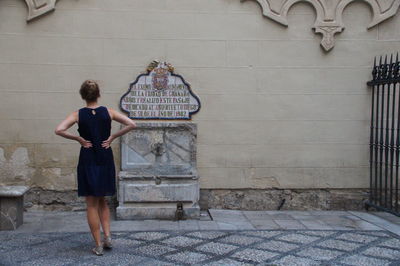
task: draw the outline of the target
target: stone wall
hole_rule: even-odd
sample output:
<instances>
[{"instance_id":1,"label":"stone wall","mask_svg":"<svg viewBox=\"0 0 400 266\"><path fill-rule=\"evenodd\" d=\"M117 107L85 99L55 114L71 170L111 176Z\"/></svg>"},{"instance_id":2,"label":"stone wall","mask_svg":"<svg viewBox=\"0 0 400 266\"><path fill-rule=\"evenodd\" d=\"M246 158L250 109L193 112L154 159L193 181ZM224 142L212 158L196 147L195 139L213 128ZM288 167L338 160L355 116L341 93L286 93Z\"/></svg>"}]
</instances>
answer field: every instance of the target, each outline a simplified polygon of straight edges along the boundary
<instances>
[{"instance_id":1,"label":"stone wall","mask_svg":"<svg viewBox=\"0 0 400 266\"><path fill-rule=\"evenodd\" d=\"M252 210L364 210L366 206L364 203L368 198L368 189L275 189L201 189L199 205L202 210L213 208ZM24 204L25 208L38 208L46 210L55 210L76 211L85 210L86 207L84 198L76 198L76 191L59 191L37 188L33 188L25 196ZM106 197L113 211L119 204L116 197Z\"/></svg>"},{"instance_id":2,"label":"stone wall","mask_svg":"<svg viewBox=\"0 0 400 266\"><path fill-rule=\"evenodd\" d=\"M58 193L76 194L76 168L79 145L54 134L55 126L71 112L83 106L77 90L84 79L91 78L99 81L102 91L101 104L118 109L118 102L132 80L155 58L170 62L191 84L202 103L202 110L192 118L198 125L198 165L201 189L210 195L210 206L230 206L214 202L219 190L268 191L274 188L285 191L310 190L320 195L326 190L362 190L369 186L368 158L370 91L366 84L369 79L374 56L397 51L400 46L400 15L396 16L369 30L365 29L372 18L369 6L361 2L354 2L345 9L343 19L347 29L336 36L336 45L329 53L320 47L321 37L311 30L315 19L315 10L306 3L297 4L289 10L288 28L262 16L260 6L254 1L224 0L102 0L82 1L58 0L55 11L26 24L27 9L24 0L1 0L0 6L0 117L2 125L0 132L0 184L27 184L34 188L29 197L34 198L40 190L54 196L56 205ZM119 141L114 141L113 146L117 165L119 165ZM60 204L70 204L80 200L71 198ZM70 131L77 133L75 125ZM119 129L115 123L113 130ZM262 202L263 197L255 197Z\"/></svg>"},{"instance_id":3,"label":"stone wall","mask_svg":"<svg viewBox=\"0 0 400 266\"><path fill-rule=\"evenodd\" d=\"M221 189L206 189L201 192L200 204L203 209L213 208L255 210L361 210L365 209L365 202L368 198L368 189L237 189L233 190Z\"/></svg>"}]
</instances>

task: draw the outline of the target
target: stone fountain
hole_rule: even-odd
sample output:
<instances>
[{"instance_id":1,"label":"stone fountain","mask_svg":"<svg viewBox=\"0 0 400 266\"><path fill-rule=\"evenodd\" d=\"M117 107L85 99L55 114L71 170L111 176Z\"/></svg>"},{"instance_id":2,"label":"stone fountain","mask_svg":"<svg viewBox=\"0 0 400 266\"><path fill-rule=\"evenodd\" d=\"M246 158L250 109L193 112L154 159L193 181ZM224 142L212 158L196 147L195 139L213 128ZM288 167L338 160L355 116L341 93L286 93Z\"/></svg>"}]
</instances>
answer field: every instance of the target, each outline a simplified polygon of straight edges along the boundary
<instances>
[{"instance_id":1,"label":"stone fountain","mask_svg":"<svg viewBox=\"0 0 400 266\"><path fill-rule=\"evenodd\" d=\"M199 178L196 165L196 154L197 124L190 122L141 122L135 121L138 127L121 137L121 170L118 176L118 197L119 205L116 210L117 219L178 219L199 218L200 214L199 199ZM121 98L121 109L129 114L132 119L190 119L190 115L198 111L200 103L197 97L191 92L189 84L185 82L181 76L174 74L169 64L157 62L147 73L139 76L136 81L131 83L129 91ZM174 109L178 112L166 113L159 111L166 109ZM185 104L171 105L171 101ZM159 102L151 105L143 102ZM147 110L147 112L141 112L137 110ZM171 100L161 100L163 98Z\"/></svg>"}]
</instances>

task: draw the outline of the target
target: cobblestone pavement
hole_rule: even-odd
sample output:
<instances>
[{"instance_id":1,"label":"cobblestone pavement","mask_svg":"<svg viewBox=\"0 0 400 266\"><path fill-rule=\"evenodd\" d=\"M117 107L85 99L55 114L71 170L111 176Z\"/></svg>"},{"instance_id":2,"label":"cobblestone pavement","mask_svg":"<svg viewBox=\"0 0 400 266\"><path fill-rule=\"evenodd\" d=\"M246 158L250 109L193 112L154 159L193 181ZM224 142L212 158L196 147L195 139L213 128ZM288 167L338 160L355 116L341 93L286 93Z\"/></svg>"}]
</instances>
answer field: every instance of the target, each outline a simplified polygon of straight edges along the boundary
<instances>
[{"instance_id":1,"label":"cobblestone pavement","mask_svg":"<svg viewBox=\"0 0 400 266\"><path fill-rule=\"evenodd\" d=\"M122 232L113 232L114 248L109 251L105 250L104 256L96 256L90 252L93 241L89 232L60 232L26 233L8 231L0 233L0 259L1 265L172 265L400 265L400 237L388 231L373 230L290 230L169 230Z\"/></svg>"},{"instance_id":2,"label":"cobblestone pavement","mask_svg":"<svg viewBox=\"0 0 400 266\"><path fill-rule=\"evenodd\" d=\"M278 265L400 265L400 218L390 214L379 212L331 211L255 211L212 209L202 212L201 219L175 221L161 220L116 220L112 216L111 229L115 248L99 257L90 252L94 244L87 222L85 211L47 211L30 209L24 213L24 223L14 231L0 231L0 265L120 265Z\"/></svg>"}]
</instances>

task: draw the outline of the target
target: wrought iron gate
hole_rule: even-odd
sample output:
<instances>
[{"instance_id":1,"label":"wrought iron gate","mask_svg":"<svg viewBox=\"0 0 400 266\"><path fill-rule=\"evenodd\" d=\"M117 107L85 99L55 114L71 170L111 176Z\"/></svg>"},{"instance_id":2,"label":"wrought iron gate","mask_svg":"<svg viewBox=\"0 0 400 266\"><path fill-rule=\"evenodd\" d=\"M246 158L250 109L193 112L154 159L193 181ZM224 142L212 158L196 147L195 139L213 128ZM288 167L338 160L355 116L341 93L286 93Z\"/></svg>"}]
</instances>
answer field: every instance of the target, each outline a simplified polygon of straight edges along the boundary
<instances>
[{"instance_id":1,"label":"wrought iron gate","mask_svg":"<svg viewBox=\"0 0 400 266\"><path fill-rule=\"evenodd\" d=\"M366 207L372 206L377 209L387 211L400 217L399 206L399 181L400 125L400 65L398 53L395 57L392 55L379 58L379 63L375 57L372 74L374 79L367 83L372 89L372 99L370 131L370 189L369 198L366 203Z\"/></svg>"}]
</instances>

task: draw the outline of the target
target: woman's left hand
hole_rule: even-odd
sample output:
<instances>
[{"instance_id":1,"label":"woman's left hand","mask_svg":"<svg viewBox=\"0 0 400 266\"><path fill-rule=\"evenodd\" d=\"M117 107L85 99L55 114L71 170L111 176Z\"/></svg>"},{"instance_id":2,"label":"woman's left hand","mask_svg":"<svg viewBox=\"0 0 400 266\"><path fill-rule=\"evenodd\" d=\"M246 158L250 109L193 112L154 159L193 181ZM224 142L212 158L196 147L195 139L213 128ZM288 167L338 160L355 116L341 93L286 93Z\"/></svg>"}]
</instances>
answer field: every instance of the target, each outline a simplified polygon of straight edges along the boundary
<instances>
[{"instance_id":1,"label":"woman's left hand","mask_svg":"<svg viewBox=\"0 0 400 266\"><path fill-rule=\"evenodd\" d=\"M111 144L114 139L111 135L110 136L107 140L103 141L101 146L107 149L109 148Z\"/></svg>"}]
</instances>

